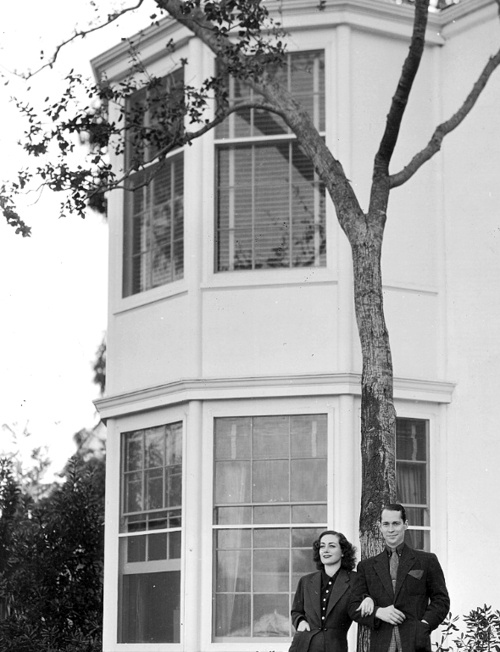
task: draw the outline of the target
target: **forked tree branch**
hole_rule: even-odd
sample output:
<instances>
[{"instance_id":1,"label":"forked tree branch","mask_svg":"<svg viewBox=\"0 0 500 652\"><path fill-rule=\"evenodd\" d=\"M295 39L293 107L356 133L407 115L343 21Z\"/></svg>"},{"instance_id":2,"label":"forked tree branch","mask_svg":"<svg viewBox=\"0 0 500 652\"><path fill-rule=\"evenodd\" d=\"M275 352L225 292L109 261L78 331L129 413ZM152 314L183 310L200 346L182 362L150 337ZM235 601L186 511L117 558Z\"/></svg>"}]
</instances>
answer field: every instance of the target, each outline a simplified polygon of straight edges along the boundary
<instances>
[{"instance_id":1,"label":"forked tree branch","mask_svg":"<svg viewBox=\"0 0 500 652\"><path fill-rule=\"evenodd\" d=\"M388 182L389 172L389 165L398 139L402 121L417 72L424 52L426 31L428 19L429 0L416 0L412 34L408 53L404 62L396 90L394 94L386 121L386 126L374 162L373 176L369 210L370 214L385 214L390 187Z\"/></svg>"},{"instance_id":2,"label":"forked tree branch","mask_svg":"<svg viewBox=\"0 0 500 652\"><path fill-rule=\"evenodd\" d=\"M386 127L376 157L387 170L397 142L403 117L411 90L424 52L426 28L427 28L429 0L417 0L415 4L415 11L412 36L408 53L403 65L397 88L392 100L386 123Z\"/></svg>"},{"instance_id":3,"label":"forked tree branch","mask_svg":"<svg viewBox=\"0 0 500 652\"><path fill-rule=\"evenodd\" d=\"M419 170L421 166L435 155L440 150L444 137L458 127L471 111L486 85L492 74L500 64L500 49L495 55L490 58L463 104L453 116L446 121L440 124L435 130L427 146L415 155L408 164L401 171L389 176L390 188L394 188L403 184L407 181Z\"/></svg>"}]
</instances>

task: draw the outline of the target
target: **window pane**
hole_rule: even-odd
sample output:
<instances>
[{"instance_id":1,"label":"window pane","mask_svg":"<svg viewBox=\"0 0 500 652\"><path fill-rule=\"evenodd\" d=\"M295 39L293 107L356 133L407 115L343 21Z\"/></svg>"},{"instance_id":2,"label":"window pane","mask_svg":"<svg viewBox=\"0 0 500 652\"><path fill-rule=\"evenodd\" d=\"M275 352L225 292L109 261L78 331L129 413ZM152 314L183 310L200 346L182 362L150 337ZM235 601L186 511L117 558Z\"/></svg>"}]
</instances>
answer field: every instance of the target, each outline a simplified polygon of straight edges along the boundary
<instances>
[{"instance_id":1,"label":"window pane","mask_svg":"<svg viewBox=\"0 0 500 652\"><path fill-rule=\"evenodd\" d=\"M252 484L253 486L253 502L280 502L289 500L289 465L288 461L260 461L253 464Z\"/></svg>"},{"instance_id":2,"label":"window pane","mask_svg":"<svg viewBox=\"0 0 500 652\"><path fill-rule=\"evenodd\" d=\"M429 514L429 510L426 508L419 508L405 507L409 523L413 526L430 526Z\"/></svg>"},{"instance_id":3,"label":"window pane","mask_svg":"<svg viewBox=\"0 0 500 652\"><path fill-rule=\"evenodd\" d=\"M252 509L249 507L217 507L214 511L214 524L218 524L223 525L248 523L251 522L251 517Z\"/></svg>"},{"instance_id":4,"label":"window pane","mask_svg":"<svg viewBox=\"0 0 500 652\"><path fill-rule=\"evenodd\" d=\"M250 460L250 448L251 444L250 431L250 419L241 418L243 419L216 419L215 424L215 460L233 460L237 459L246 460Z\"/></svg>"},{"instance_id":5,"label":"window pane","mask_svg":"<svg viewBox=\"0 0 500 652\"><path fill-rule=\"evenodd\" d=\"M314 541L324 528L320 529L302 528L292 528L292 546L295 548L305 548L312 551L312 545Z\"/></svg>"},{"instance_id":6,"label":"window pane","mask_svg":"<svg viewBox=\"0 0 500 652\"><path fill-rule=\"evenodd\" d=\"M243 145L219 150L219 161L224 160L224 165L218 166L218 205L223 208L217 224L218 238L219 270L321 265L325 264L325 245L324 224L325 218L324 189L317 184L312 164L301 154L297 145L288 142L271 145Z\"/></svg>"},{"instance_id":7,"label":"window pane","mask_svg":"<svg viewBox=\"0 0 500 652\"><path fill-rule=\"evenodd\" d=\"M253 635L265 637L277 637L290 636L290 625L288 595L278 594L272 594L268 595L254 595L254 612Z\"/></svg>"},{"instance_id":8,"label":"window pane","mask_svg":"<svg viewBox=\"0 0 500 652\"><path fill-rule=\"evenodd\" d=\"M312 572L316 569L314 562L312 561L313 555L311 546L311 550L306 550L302 549L292 550L292 586L296 587L299 580L303 575Z\"/></svg>"},{"instance_id":9,"label":"window pane","mask_svg":"<svg viewBox=\"0 0 500 652\"><path fill-rule=\"evenodd\" d=\"M125 575L122 580L121 605L121 624L119 636L119 642L136 643L180 643L180 571L160 573Z\"/></svg>"},{"instance_id":10,"label":"window pane","mask_svg":"<svg viewBox=\"0 0 500 652\"><path fill-rule=\"evenodd\" d=\"M131 433L127 439L126 464L125 471L131 471L142 467L143 443L143 438L142 433Z\"/></svg>"},{"instance_id":11,"label":"window pane","mask_svg":"<svg viewBox=\"0 0 500 652\"><path fill-rule=\"evenodd\" d=\"M288 529L281 528L279 529L256 529L254 532L254 540L253 538L254 548L288 548L290 541L290 533Z\"/></svg>"},{"instance_id":12,"label":"window pane","mask_svg":"<svg viewBox=\"0 0 500 652\"><path fill-rule=\"evenodd\" d=\"M311 458L326 457L327 451L327 440L326 415L319 415L313 419L307 416L296 416L291 418L291 453L293 458Z\"/></svg>"},{"instance_id":13,"label":"window pane","mask_svg":"<svg viewBox=\"0 0 500 652\"><path fill-rule=\"evenodd\" d=\"M254 508L253 513L254 519L253 523L257 524L290 523L290 506L259 506Z\"/></svg>"},{"instance_id":14,"label":"window pane","mask_svg":"<svg viewBox=\"0 0 500 652\"><path fill-rule=\"evenodd\" d=\"M311 460L302 460L292 461L291 466L291 501L307 500L314 501L321 500L326 494L326 459L313 459Z\"/></svg>"},{"instance_id":15,"label":"window pane","mask_svg":"<svg viewBox=\"0 0 500 652\"><path fill-rule=\"evenodd\" d=\"M398 461L397 466L397 492L403 504L426 504L427 500L427 477L425 465L417 465Z\"/></svg>"},{"instance_id":16,"label":"window pane","mask_svg":"<svg viewBox=\"0 0 500 652\"><path fill-rule=\"evenodd\" d=\"M289 458L289 417L265 417L263 418L255 418L253 422L253 458L266 460Z\"/></svg>"},{"instance_id":17,"label":"window pane","mask_svg":"<svg viewBox=\"0 0 500 652\"><path fill-rule=\"evenodd\" d=\"M251 587L251 550L237 550L219 551L217 554L217 579L216 590L219 592L239 592L250 591Z\"/></svg>"},{"instance_id":18,"label":"window pane","mask_svg":"<svg viewBox=\"0 0 500 652\"><path fill-rule=\"evenodd\" d=\"M146 429L145 435L146 467L162 467L164 463L165 430L164 428L163 428Z\"/></svg>"},{"instance_id":19,"label":"window pane","mask_svg":"<svg viewBox=\"0 0 500 652\"><path fill-rule=\"evenodd\" d=\"M289 590L289 549L285 550L255 550L253 558L254 569L253 576L253 588L255 592L268 592L283 591L285 592Z\"/></svg>"},{"instance_id":20,"label":"window pane","mask_svg":"<svg viewBox=\"0 0 500 652\"><path fill-rule=\"evenodd\" d=\"M251 548L251 530L227 529L229 530L216 530L216 547L221 550L228 549Z\"/></svg>"},{"instance_id":21,"label":"window pane","mask_svg":"<svg viewBox=\"0 0 500 652\"><path fill-rule=\"evenodd\" d=\"M128 563L144 561L146 557L146 536L138 536L136 537L131 537L127 539L127 559Z\"/></svg>"},{"instance_id":22,"label":"window pane","mask_svg":"<svg viewBox=\"0 0 500 652\"><path fill-rule=\"evenodd\" d=\"M292 507L292 523L317 523L326 522L327 518L326 509L326 505L305 505L307 506L299 505Z\"/></svg>"},{"instance_id":23,"label":"window pane","mask_svg":"<svg viewBox=\"0 0 500 652\"><path fill-rule=\"evenodd\" d=\"M131 512L140 511L143 509L142 480L142 475L137 473L129 474L125 477L125 487L124 508L125 512Z\"/></svg>"},{"instance_id":24,"label":"window pane","mask_svg":"<svg viewBox=\"0 0 500 652\"><path fill-rule=\"evenodd\" d=\"M427 457L427 450L426 421L421 420L401 419L397 419L397 458L401 460L426 461Z\"/></svg>"},{"instance_id":25,"label":"window pane","mask_svg":"<svg viewBox=\"0 0 500 652\"><path fill-rule=\"evenodd\" d=\"M217 503L238 503L250 501L250 462L245 462L236 461L232 462L218 462L216 465L216 481L215 498Z\"/></svg>"},{"instance_id":26,"label":"window pane","mask_svg":"<svg viewBox=\"0 0 500 652\"><path fill-rule=\"evenodd\" d=\"M173 532L168 534L168 559L180 559L181 555L181 531Z\"/></svg>"},{"instance_id":27,"label":"window pane","mask_svg":"<svg viewBox=\"0 0 500 652\"><path fill-rule=\"evenodd\" d=\"M161 509L163 506L163 485L164 487L163 469L157 469L150 471L146 471L145 476L146 502L145 506L147 510L156 509Z\"/></svg>"},{"instance_id":28,"label":"window pane","mask_svg":"<svg viewBox=\"0 0 500 652\"><path fill-rule=\"evenodd\" d=\"M430 532L421 530L407 530L405 534L405 541L413 548L421 550L430 551Z\"/></svg>"},{"instance_id":29,"label":"window pane","mask_svg":"<svg viewBox=\"0 0 500 652\"><path fill-rule=\"evenodd\" d=\"M167 559L167 533L160 533L162 534L148 535L148 561L156 560Z\"/></svg>"},{"instance_id":30,"label":"window pane","mask_svg":"<svg viewBox=\"0 0 500 652\"><path fill-rule=\"evenodd\" d=\"M222 637L226 636L243 637L251 635L251 599L250 594L246 594L240 595L232 593L230 594L219 594L216 598L216 611L215 634Z\"/></svg>"}]
</instances>

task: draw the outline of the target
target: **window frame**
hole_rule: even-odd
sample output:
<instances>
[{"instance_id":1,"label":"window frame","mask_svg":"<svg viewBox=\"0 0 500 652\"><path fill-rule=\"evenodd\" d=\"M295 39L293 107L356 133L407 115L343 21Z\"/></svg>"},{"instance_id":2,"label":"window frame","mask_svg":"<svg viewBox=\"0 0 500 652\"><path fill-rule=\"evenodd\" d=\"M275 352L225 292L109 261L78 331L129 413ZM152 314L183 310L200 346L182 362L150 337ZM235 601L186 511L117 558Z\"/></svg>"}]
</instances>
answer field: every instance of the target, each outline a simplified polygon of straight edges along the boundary
<instances>
[{"instance_id":1,"label":"window frame","mask_svg":"<svg viewBox=\"0 0 500 652\"><path fill-rule=\"evenodd\" d=\"M108 420L107 454L108 458L107 479L106 489L108 500L106 519L107 526L105 535L107 539L105 567L106 581L104 587L104 595L108 620L103 632L103 649L132 652L158 652L166 650L173 652L182 652L186 635L184 624L185 616L186 551L185 547L186 531L186 523L185 512L187 496L187 460L186 456L187 444L187 427L186 412L178 407L163 408L150 413L135 414ZM180 547L180 643L121 643L118 636L121 616L118 606L120 575L119 549L122 490L122 434L130 431L147 429L178 422L182 425L182 492L181 496L183 515Z\"/></svg>"},{"instance_id":2,"label":"window frame","mask_svg":"<svg viewBox=\"0 0 500 652\"><path fill-rule=\"evenodd\" d=\"M127 181L127 185L131 185L138 177L156 169L147 185L139 185L135 190L131 188L125 189L123 217L123 245L122 298L127 299L182 281L185 275L185 224L184 201L184 150L181 148L171 153L160 163L148 164L146 168L131 175ZM155 240L154 229L156 223L154 217L155 211L163 209L168 206L170 214L170 235L167 248L169 255L170 266L169 279L155 284L151 279L155 271L152 258L159 249L152 244ZM166 166L171 195L167 201L155 205L154 197L162 166ZM135 259L138 259L140 266L145 268L140 275L141 280L146 278L144 289L133 290L135 266ZM139 254L134 252L134 238L137 223L142 230ZM181 197L181 235L176 237L176 225L177 203ZM134 212L135 194L138 190L143 194L142 210ZM182 267L178 273L176 267L177 259L175 254L178 248L181 250ZM178 196L175 191L178 184L182 188ZM178 179L179 169L181 174L180 182ZM142 241L148 241L144 247Z\"/></svg>"},{"instance_id":3,"label":"window frame","mask_svg":"<svg viewBox=\"0 0 500 652\"><path fill-rule=\"evenodd\" d=\"M173 288L170 292L175 292L175 285L184 280L186 274L185 263L186 234L185 219L185 146L178 147L171 151L160 161L154 160L155 154L154 148L146 145L139 164L139 169L134 171L125 182L123 193L122 217L121 272L121 299L128 302L144 303L144 295L169 292L164 288ZM169 200L157 205L163 207L170 205L170 235L168 247L170 266L169 278L157 284L149 282L155 271L152 258L156 249L148 243L155 241L153 216L155 212L153 197L155 193L155 180L164 165L168 166L168 174L172 177L172 165L177 167L175 180L170 179L170 184L180 185L182 189L178 197L173 193ZM145 265L145 273L140 275L146 279L144 289L134 290L134 258L138 257L134 249L134 235L136 224L139 218L145 234L140 236L139 262L141 267ZM149 173L153 173L151 180L142 187L143 203L142 211L134 212L134 191L130 187L141 174L146 177ZM180 64L168 72L154 74L161 83L182 71L182 84L185 78L185 68ZM176 201L180 197L182 201L182 213L181 236L177 238L174 232L175 228ZM124 143L123 160L127 169L134 160L133 145L126 139ZM127 111L134 101L134 97L149 91L141 86L126 99ZM178 239L180 243L182 267L177 273L175 253ZM144 126L152 125L151 116L152 110L150 106L144 113ZM143 239L147 241L147 248L143 249Z\"/></svg>"},{"instance_id":4,"label":"window frame","mask_svg":"<svg viewBox=\"0 0 500 652\"><path fill-rule=\"evenodd\" d=\"M338 482L337 478L344 470L339 458L338 443L335 439L339 426L338 419L339 409L337 400L317 403L304 396L300 396L291 401L287 398L264 399L257 402L243 397L234 403L213 401L204 414L204 430L207 436L205 452L213 457L215 417L234 417L319 414L327 415L327 523L325 529L333 528L335 523L334 514L339 508L338 502L334 499L334 492ZM211 542L209 549L204 551L203 564L212 568L212 574L206 581L203 600L207 607L202 617L201 634L205 649L209 651L247 652L257 645L258 649L268 649L284 652L289 648L290 637L226 637L216 638L212 630L215 617L213 600L215 596L213 591L215 578L214 560L215 550L213 538L214 526L213 521L215 468L212 462L212 472L203 482L204 508L206 515L204 531Z\"/></svg>"},{"instance_id":5,"label":"window frame","mask_svg":"<svg viewBox=\"0 0 500 652\"><path fill-rule=\"evenodd\" d=\"M415 508L427 511L427 515L428 525L416 525L412 523L411 514L408 518L409 522L408 532L421 532L424 539L424 550L431 551L431 519L432 513L431 508L430 463L430 420L425 418L398 416L396 421L402 421L419 422L423 424L425 429L425 460L410 460L397 457L397 443L396 446L396 475L398 462L418 466L425 466L425 491L427 500L425 504L421 503L413 503L403 502L401 497L398 491L398 501L404 506L407 511Z\"/></svg>"},{"instance_id":6,"label":"window frame","mask_svg":"<svg viewBox=\"0 0 500 652\"><path fill-rule=\"evenodd\" d=\"M234 212L229 211L227 232L228 244L228 269L220 269L219 252L220 233L219 208L220 187L219 168L219 153L226 149L234 155L237 150L248 149L253 162L255 148L285 143L290 145L288 163L292 167L291 156L296 137L287 127L288 133L275 135L234 136L230 133L226 136L218 135L214 130L214 225L213 272L214 276L226 276L233 273L237 275L247 272L254 274L285 273L300 270L311 273L326 269L328 265L328 251L333 249L334 243L329 244L328 231L328 202L325 189L322 185L315 170L313 170L314 179L313 188L313 205L314 251L315 263L311 265L293 265L294 249L292 245L288 251L288 263L283 265L256 265L255 215L252 215L249 225L252 233L251 240L252 263L249 267L236 268L234 262L234 242L231 246L231 240L234 235ZM327 67L328 54L326 46L320 47L311 43L309 47L304 47L286 53L289 57L308 53L321 54L324 78L322 82L324 95L323 100L323 123L319 132L326 140L327 126L328 86ZM294 213L290 204L287 220L289 225L288 240L292 244L294 229ZM255 191L259 188L252 179L251 194L255 198ZM230 195L235 184L228 186L227 202L231 201ZM236 114L232 114L226 119L234 122ZM320 227L323 231L323 238L320 240L319 231ZM315 112L321 115L321 109L315 106ZM320 119L318 115L312 118ZM230 83L235 83L231 78Z\"/></svg>"}]
</instances>

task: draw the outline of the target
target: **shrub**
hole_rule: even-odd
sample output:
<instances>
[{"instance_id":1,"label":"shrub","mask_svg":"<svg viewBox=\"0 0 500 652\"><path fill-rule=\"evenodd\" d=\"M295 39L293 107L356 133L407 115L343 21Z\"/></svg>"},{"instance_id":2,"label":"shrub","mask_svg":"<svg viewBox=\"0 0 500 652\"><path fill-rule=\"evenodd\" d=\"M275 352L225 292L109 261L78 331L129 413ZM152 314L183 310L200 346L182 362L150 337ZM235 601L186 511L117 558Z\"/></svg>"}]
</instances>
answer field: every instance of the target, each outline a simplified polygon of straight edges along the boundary
<instances>
[{"instance_id":1,"label":"shrub","mask_svg":"<svg viewBox=\"0 0 500 652\"><path fill-rule=\"evenodd\" d=\"M465 629L457 626L458 616L454 617L450 613L442 626L441 642L435 644L435 652L500 652L500 611L494 611L491 606L484 605L473 610L463 618Z\"/></svg>"}]
</instances>

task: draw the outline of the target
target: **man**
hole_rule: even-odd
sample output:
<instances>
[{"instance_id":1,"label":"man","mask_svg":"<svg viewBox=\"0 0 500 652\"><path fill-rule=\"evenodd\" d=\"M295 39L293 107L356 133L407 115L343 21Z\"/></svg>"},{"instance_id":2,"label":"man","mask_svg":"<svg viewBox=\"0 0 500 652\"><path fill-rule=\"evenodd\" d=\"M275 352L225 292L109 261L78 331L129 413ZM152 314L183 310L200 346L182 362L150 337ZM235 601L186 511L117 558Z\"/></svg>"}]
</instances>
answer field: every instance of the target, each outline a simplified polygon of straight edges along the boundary
<instances>
[{"instance_id":1,"label":"man","mask_svg":"<svg viewBox=\"0 0 500 652\"><path fill-rule=\"evenodd\" d=\"M356 578L349 607L349 615L355 621L371 628L371 652L431 652L430 632L438 627L447 615L450 602L443 573L436 555L410 548L404 541L408 524L404 507L399 504L389 504L382 509L380 527L386 546L385 550L380 554L362 561L358 565ZM364 616L357 610L366 595L374 600L374 609L372 615Z\"/></svg>"}]
</instances>

